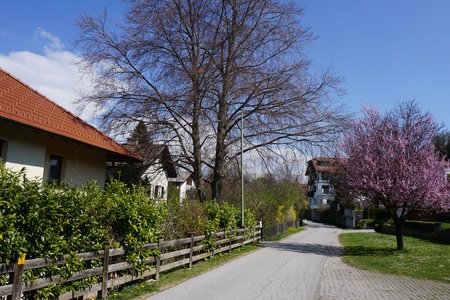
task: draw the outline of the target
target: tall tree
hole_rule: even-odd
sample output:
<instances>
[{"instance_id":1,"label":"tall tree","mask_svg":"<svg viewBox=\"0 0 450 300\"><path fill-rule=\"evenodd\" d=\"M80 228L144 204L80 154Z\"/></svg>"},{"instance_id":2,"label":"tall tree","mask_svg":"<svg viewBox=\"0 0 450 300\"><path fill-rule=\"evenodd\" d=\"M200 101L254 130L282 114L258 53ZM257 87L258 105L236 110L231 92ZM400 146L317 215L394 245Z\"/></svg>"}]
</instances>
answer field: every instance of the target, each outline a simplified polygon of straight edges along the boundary
<instances>
[{"instance_id":1,"label":"tall tree","mask_svg":"<svg viewBox=\"0 0 450 300\"><path fill-rule=\"evenodd\" d=\"M300 23L301 10L291 4L277 0L133 0L122 27L114 29L108 27L105 15L99 18L84 15L79 22L81 32L79 40L85 65L95 72L96 84L95 92L86 99L102 107L106 129L128 128L130 122L144 121L155 129L162 140L177 148L178 164L192 172L200 199L204 199L203 182L211 183L212 197L221 202L226 163L239 155L240 117L244 119L245 152L252 151L262 154L279 154L287 149L304 150L306 146L327 146L341 130L347 117L333 100L333 96L341 92L339 88L340 79L329 69L319 74L312 74L303 51L313 38L309 30Z\"/></svg>"},{"instance_id":2,"label":"tall tree","mask_svg":"<svg viewBox=\"0 0 450 300\"><path fill-rule=\"evenodd\" d=\"M403 223L412 212L425 213L432 211L444 211L450 209L450 184L445 178L445 163L436 152L432 141L438 130L438 126L430 114L421 112L416 103L412 102L404 102L392 111L383 115L373 109L365 109L363 118L357 121L352 131L347 136L344 144L345 156L340 160L344 169L347 186L358 200L367 205L382 205L393 217L396 229L397 247L400 251L403 247Z\"/></svg>"}]
</instances>

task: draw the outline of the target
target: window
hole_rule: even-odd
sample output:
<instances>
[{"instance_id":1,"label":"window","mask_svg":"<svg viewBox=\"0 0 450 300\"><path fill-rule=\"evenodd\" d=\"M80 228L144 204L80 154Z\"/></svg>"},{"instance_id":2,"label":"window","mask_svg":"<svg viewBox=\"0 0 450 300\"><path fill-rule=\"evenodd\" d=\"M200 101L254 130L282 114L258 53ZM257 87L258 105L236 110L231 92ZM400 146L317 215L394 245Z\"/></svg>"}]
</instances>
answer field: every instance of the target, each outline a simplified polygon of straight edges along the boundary
<instances>
[{"instance_id":1,"label":"window","mask_svg":"<svg viewBox=\"0 0 450 300\"><path fill-rule=\"evenodd\" d=\"M53 181L63 179L61 178L62 162L63 158L59 156L55 155L50 155L49 166L49 170L48 179L49 181Z\"/></svg>"},{"instance_id":2,"label":"window","mask_svg":"<svg viewBox=\"0 0 450 300\"><path fill-rule=\"evenodd\" d=\"M164 187L162 186L157 185L156 187L155 185L155 198L163 198L164 194Z\"/></svg>"},{"instance_id":3,"label":"window","mask_svg":"<svg viewBox=\"0 0 450 300\"><path fill-rule=\"evenodd\" d=\"M321 175L322 180L329 180L330 178L329 172L322 172Z\"/></svg>"},{"instance_id":4,"label":"window","mask_svg":"<svg viewBox=\"0 0 450 300\"><path fill-rule=\"evenodd\" d=\"M323 185L322 188L322 193L325 194L329 194L330 192L330 186L328 185Z\"/></svg>"}]
</instances>

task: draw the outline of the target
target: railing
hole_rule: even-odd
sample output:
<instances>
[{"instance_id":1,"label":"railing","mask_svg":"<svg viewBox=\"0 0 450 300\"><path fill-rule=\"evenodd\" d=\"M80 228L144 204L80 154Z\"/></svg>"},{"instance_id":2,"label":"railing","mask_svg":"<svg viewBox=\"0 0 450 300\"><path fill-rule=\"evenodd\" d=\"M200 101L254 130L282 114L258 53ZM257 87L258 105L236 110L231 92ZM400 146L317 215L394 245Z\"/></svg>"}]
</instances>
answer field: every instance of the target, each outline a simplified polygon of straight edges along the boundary
<instances>
[{"instance_id":1,"label":"railing","mask_svg":"<svg viewBox=\"0 0 450 300\"><path fill-rule=\"evenodd\" d=\"M94 252L78 253L77 257L84 261L89 261L102 259L103 266L90 268L67 277L59 275L54 275L48 278L43 277L37 278L31 282L23 282L24 271L57 266L64 264L72 256L68 255L55 259L36 258L28 260L20 259L14 264L0 264L0 275L9 274L13 282L6 285L0 285L0 300L5 296L11 296L12 300L21 299L23 293L34 291L56 284L70 282L97 276L101 277L101 281L76 291L68 291L60 295L57 299L69 299L81 297L100 297L105 298L109 289L116 288L126 283L153 276L157 281L160 273L187 265L191 268L195 262L223 252L231 252L232 249L260 241L262 225L260 224L252 229L240 229L215 233L215 240L213 249L209 246L203 243L205 236L192 236L187 238L165 241L145 245L134 251L139 252L150 250L159 250L159 254L145 259L144 263L151 267L141 272L130 272L134 265L126 262L124 256L126 252L123 248L110 249L106 247L103 251Z\"/></svg>"}]
</instances>

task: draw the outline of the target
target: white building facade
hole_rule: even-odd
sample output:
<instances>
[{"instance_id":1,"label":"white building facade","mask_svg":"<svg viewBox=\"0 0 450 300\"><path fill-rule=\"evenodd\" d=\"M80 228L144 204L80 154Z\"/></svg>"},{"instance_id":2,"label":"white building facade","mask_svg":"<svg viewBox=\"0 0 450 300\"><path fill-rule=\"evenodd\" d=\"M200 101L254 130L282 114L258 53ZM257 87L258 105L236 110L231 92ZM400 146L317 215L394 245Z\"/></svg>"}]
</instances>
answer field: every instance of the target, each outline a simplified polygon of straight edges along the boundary
<instances>
[{"instance_id":1,"label":"white building facade","mask_svg":"<svg viewBox=\"0 0 450 300\"><path fill-rule=\"evenodd\" d=\"M322 209L328 209L335 199L334 190L331 181L331 175L337 168L336 160L334 158L326 157L316 157L307 162L307 170L305 175L308 176L307 194L311 213L311 219L314 221L319 221L319 211Z\"/></svg>"}]
</instances>

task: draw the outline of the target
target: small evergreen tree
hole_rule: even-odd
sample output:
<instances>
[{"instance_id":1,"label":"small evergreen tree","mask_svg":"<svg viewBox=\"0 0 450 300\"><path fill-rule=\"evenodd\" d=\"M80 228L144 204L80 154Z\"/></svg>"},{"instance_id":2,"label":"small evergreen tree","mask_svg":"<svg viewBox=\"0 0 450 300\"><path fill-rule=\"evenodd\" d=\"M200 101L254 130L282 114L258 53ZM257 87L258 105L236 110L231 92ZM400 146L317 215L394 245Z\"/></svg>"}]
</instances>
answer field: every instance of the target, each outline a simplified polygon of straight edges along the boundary
<instances>
[{"instance_id":1,"label":"small evergreen tree","mask_svg":"<svg viewBox=\"0 0 450 300\"><path fill-rule=\"evenodd\" d=\"M139 121L132 133L130 139L136 143L140 146L147 146L151 143L151 139L150 134L147 128L147 127L143 121Z\"/></svg>"}]
</instances>

